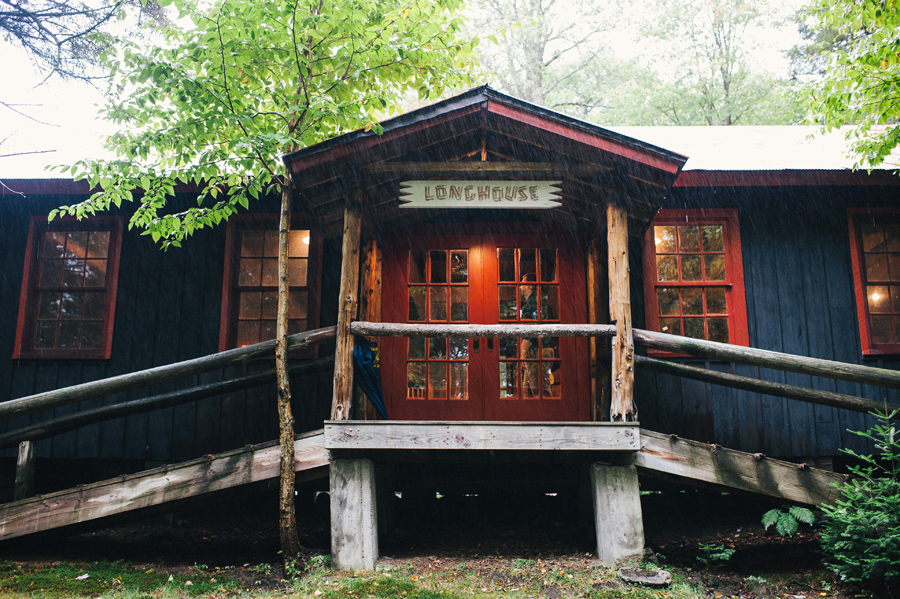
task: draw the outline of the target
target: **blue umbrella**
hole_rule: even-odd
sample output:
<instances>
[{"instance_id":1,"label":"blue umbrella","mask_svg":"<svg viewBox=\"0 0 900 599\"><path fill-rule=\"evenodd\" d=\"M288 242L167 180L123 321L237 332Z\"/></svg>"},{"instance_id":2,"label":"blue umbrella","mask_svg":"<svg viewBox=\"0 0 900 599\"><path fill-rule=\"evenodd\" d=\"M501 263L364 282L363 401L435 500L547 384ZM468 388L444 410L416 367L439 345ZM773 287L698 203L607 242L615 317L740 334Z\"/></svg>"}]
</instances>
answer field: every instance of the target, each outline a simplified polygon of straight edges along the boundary
<instances>
[{"instance_id":1,"label":"blue umbrella","mask_svg":"<svg viewBox=\"0 0 900 599\"><path fill-rule=\"evenodd\" d=\"M356 342L353 354L354 371L357 383L376 410L382 420L388 419L383 395L380 368L380 353L377 344L361 337Z\"/></svg>"}]
</instances>

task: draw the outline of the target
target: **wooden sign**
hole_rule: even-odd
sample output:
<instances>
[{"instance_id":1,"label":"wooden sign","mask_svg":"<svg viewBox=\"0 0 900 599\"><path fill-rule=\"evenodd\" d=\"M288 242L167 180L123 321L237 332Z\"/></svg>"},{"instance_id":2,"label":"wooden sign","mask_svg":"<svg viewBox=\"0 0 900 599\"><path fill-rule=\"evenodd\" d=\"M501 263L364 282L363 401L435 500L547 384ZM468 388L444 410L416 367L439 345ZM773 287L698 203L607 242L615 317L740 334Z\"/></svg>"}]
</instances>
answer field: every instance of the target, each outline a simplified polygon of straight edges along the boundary
<instances>
[{"instance_id":1,"label":"wooden sign","mask_svg":"<svg viewBox=\"0 0 900 599\"><path fill-rule=\"evenodd\" d=\"M500 209L548 209L561 205L559 195L561 181L468 181L434 180L432 181L406 181L401 183L400 208L477 208Z\"/></svg>"}]
</instances>

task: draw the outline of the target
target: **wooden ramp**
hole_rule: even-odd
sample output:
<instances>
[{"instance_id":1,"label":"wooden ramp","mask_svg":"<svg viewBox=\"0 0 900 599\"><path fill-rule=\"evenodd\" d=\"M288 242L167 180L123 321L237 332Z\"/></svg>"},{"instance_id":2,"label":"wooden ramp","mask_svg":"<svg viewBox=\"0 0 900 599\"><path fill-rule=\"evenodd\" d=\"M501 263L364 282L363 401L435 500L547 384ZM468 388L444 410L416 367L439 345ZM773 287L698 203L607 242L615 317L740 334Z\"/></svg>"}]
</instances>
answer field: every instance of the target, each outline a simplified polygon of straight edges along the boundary
<instances>
[{"instance_id":1,"label":"wooden ramp","mask_svg":"<svg viewBox=\"0 0 900 599\"><path fill-rule=\"evenodd\" d=\"M57 492L0 505L0 540L7 539L115 515L278 477L279 471L280 450L277 441L208 456ZM298 437L295 443L295 469L310 478L327 475L328 456L324 446L324 435L321 430Z\"/></svg>"},{"instance_id":2,"label":"wooden ramp","mask_svg":"<svg viewBox=\"0 0 900 599\"><path fill-rule=\"evenodd\" d=\"M633 462L639 472L674 477L718 485L781 498L792 502L813 505L824 503L832 504L842 495L835 485L848 479L846 475L810 467L806 465L769 458L761 454L752 454L641 429L641 449L634 454Z\"/></svg>"}]
</instances>

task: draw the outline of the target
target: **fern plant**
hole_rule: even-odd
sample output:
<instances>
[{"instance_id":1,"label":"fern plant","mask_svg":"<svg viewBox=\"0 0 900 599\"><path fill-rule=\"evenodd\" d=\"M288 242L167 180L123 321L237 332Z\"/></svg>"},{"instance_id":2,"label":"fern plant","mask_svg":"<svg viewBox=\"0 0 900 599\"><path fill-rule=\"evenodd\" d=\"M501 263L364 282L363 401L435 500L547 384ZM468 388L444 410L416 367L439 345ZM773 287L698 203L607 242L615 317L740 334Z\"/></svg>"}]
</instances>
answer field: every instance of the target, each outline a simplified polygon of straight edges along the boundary
<instances>
[{"instance_id":1,"label":"fern plant","mask_svg":"<svg viewBox=\"0 0 900 599\"><path fill-rule=\"evenodd\" d=\"M812 526L815 520L815 517L812 511L806 508L795 506L782 506L784 510L776 508L768 511L762 516L762 523L767 531L772 525L781 537L792 536L797 532L800 522Z\"/></svg>"}]
</instances>

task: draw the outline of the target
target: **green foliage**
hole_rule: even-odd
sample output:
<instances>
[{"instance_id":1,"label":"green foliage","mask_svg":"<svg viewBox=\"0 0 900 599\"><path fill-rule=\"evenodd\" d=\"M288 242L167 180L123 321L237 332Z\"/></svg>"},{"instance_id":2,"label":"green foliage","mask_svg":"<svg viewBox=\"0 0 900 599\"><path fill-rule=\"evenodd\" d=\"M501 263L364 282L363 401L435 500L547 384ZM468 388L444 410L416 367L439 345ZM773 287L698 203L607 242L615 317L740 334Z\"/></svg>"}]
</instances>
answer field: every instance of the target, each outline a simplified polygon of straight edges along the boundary
<instances>
[{"instance_id":1,"label":"green foliage","mask_svg":"<svg viewBox=\"0 0 900 599\"><path fill-rule=\"evenodd\" d=\"M735 549L725 547L721 544L708 544L700 543L699 547L701 554L697 556L697 560L706 565L714 568L720 566L729 560L735 552Z\"/></svg>"},{"instance_id":2,"label":"green foliage","mask_svg":"<svg viewBox=\"0 0 900 599\"><path fill-rule=\"evenodd\" d=\"M843 498L831 506L822 506L826 517L821 535L824 548L829 557L828 566L844 580L868 584L900 585L900 433L890 420L899 414L895 413L880 416L878 424L869 431L856 433L874 442L879 456L862 455L850 450L844 451L859 460L861 465L849 468L854 476L842 486Z\"/></svg>"},{"instance_id":3,"label":"green foliage","mask_svg":"<svg viewBox=\"0 0 900 599\"><path fill-rule=\"evenodd\" d=\"M788 536L792 536L798 531L799 523L803 523L812 526L815 520L813 512L809 509L797 506L783 506L784 510L776 508L768 511L762 516L762 523L765 529L767 530L774 525L776 532L783 537Z\"/></svg>"},{"instance_id":4,"label":"green foliage","mask_svg":"<svg viewBox=\"0 0 900 599\"><path fill-rule=\"evenodd\" d=\"M195 572L189 575L174 575L151 568L142 569L123 562L63 563L46 567L16 565L5 561L0 566L0 588L7 593L21 593L29 596L53 598L57 597L96 596L106 593L143 594L157 594L167 588L176 589L179 596L203 596L218 595L237 590L237 585L229 579L216 579L206 573Z\"/></svg>"},{"instance_id":5,"label":"green foliage","mask_svg":"<svg viewBox=\"0 0 900 599\"><path fill-rule=\"evenodd\" d=\"M436 98L448 87L468 83L475 41L460 39L462 22L458 14L464 0L301 0L218 0L211 5L197 0L165 0L179 13L155 47L145 47L131 41L105 56L113 76L104 117L122 127L105 145L119 157L113 160L82 161L62 170L103 189L84 202L60 208L51 215L89 216L127 201L139 202L129 223L165 246L179 242L201 228L216 225L274 187L285 184L281 155L357 128L381 133L376 121L408 90L416 90L421 98ZM203 185L195 206L176 213L166 211L167 201L178 182Z\"/></svg>"},{"instance_id":6,"label":"green foliage","mask_svg":"<svg viewBox=\"0 0 900 599\"><path fill-rule=\"evenodd\" d=\"M894 0L818 0L808 9L807 19L810 29L838 42L831 45L824 77L807 83L806 98L812 122L822 127L825 132L847 125L856 125L848 134L853 152L858 156L857 166L872 168L880 166L900 142L900 131L896 126L900 113L900 8Z\"/></svg>"}]
</instances>

